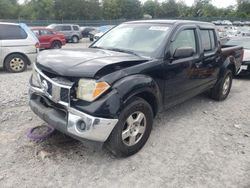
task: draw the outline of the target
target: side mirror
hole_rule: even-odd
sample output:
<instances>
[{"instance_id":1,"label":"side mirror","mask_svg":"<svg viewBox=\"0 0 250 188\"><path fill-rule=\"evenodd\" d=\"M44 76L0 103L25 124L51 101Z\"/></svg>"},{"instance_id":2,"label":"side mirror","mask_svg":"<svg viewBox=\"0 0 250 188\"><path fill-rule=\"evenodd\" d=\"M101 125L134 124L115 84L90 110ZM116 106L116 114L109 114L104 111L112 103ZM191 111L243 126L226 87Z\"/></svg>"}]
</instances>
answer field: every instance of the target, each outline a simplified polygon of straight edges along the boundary
<instances>
[{"instance_id":1,"label":"side mirror","mask_svg":"<svg viewBox=\"0 0 250 188\"><path fill-rule=\"evenodd\" d=\"M184 58L191 57L195 52L195 50L191 47L179 47L181 48L177 48L174 53L173 57L178 59L179 58Z\"/></svg>"}]
</instances>

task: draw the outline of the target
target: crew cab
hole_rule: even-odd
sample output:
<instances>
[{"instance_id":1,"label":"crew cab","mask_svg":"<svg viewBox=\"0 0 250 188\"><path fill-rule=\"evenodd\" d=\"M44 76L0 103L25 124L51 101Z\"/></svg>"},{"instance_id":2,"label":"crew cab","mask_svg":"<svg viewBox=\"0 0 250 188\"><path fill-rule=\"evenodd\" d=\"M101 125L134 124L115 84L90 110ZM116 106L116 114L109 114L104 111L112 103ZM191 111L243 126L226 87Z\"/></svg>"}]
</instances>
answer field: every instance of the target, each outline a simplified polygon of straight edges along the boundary
<instances>
[{"instance_id":1,"label":"crew cab","mask_svg":"<svg viewBox=\"0 0 250 188\"><path fill-rule=\"evenodd\" d=\"M105 143L108 149L117 156L129 156L139 151L144 145L149 137L153 124L153 120L158 112L171 107L188 99L206 91L212 99L219 101L225 100L229 94L232 84L232 77L239 69L242 58L242 47L237 46L226 48L221 47L214 25L209 23L191 21L159 20L137 21L123 23L106 33L87 49L76 51L64 50L44 51L39 54L30 82L30 100L29 104L34 113L54 128L83 142L87 140L97 143Z\"/></svg>"},{"instance_id":2,"label":"crew cab","mask_svg":"<svg viewBox=\"0 0 250 188\"><path fill-rule=\"evenodd\" d=\"M40 43L40 48L43 49L59 49L64 45L66 44L66 40L64 35L65 34L54 31L51 29L43 27L33 27L31 30L35 33Z\"/></svg>"}]
</instances>

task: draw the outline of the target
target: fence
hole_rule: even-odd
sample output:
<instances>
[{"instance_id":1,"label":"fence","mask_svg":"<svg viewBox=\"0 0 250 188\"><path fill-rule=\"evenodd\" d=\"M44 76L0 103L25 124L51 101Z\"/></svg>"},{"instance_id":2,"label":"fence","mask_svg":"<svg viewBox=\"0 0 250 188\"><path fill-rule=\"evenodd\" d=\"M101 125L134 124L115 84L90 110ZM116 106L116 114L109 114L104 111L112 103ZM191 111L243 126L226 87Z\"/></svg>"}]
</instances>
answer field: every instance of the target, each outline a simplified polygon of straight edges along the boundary
<instances>
[{"instance_id":1,"label":"fence","mask_svg":"<svg viewBox=\"0 0 250 188\"><path fill-rule=\"evenodd\" d=\"M93 26L112 25L116 25L129 20L124 19L112 20L25 20L21 19L1 20L0 18L0 22L8 22L21 23L25 23L29 26L46 26L50 24L60 24L64 23L73 24L77 24L81 26ZM241 21L247 21L246 19L238 18L232 17L234 18L228 17L184 17L179 17L175 18L174 17L170 18L164 18L167 19L174 19L193 20L210 22L216 20L222 20Z\"/></svg>"}]
</instances>

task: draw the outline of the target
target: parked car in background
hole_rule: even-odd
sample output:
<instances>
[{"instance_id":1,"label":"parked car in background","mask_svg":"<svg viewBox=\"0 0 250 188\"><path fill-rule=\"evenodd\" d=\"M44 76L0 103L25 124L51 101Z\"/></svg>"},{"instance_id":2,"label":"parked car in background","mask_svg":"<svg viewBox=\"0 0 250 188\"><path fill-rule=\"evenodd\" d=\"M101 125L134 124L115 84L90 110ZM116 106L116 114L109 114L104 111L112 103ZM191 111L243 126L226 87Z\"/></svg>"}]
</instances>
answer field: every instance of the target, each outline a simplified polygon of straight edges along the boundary
<instances>
[{"instance_id":1,"label":"parked car in background","mask_svg":"<svg viewBox=\"0 0 250 188\"><path fill-rule=\"evenodd\" d=\"M223 20L222 23L222 25L226 25L229 26L233 25L231 21L227 20Z\"/></svg>"},{"instance_id":2,"label":"parked car in background","mask_svg":"<svg viewBox=\"0 0 250 188\"><path fill-rule=\"evenodd\" d=\"M51 29L43 27L33 27L31 30L35 33L40 43L40 49L59 49L64 45L66 44L66 40L64 34L62 33L56 32Z\"/></svg>"},{"instance_id":3,"label":"parked car in background","mask_svg":"<svg viewBox=\"0 0 250 188\"><path fill-rule=\"evenodd\" d=\"M234 20L233 25L238 26L244 26L244 22L239 21L235 21Z\"/></svg>"},{"instance_id":4,"label":"parked car in background","mask_svg":"<svg viewBox=\"0 0 250 188\"><path fill-rule=\"evenodd\" d=\"M239 36L245 37L249 37L250 35L250 28L248 27L241 27L239 31Z\"/></svg>"},{"instance_id":5,"label":"parked car in background","mask_svg":"<svg viewBox=\"0 0 250 188\"><path fill-rule=\"evenodd\" d=\"M38 52L39 46L39 42L38 40L32 31L24 24L6 23L0 22L0 68L4 68L6 70L10 72L16 73L25 71L28 65L31 65L35 60Z\"/></svg>"},{"instance_id":6,"label":"parked car in background","mask_svg":"<svg viewBox=\"0 0 250 188\"><path fill-rule=\"evenodd\" d=\"M65 36L66 41L70 41L74 43L78 43L81 38L82 40L82 36L79 25L65 24L52 24L48 26L47 27L47 28L52 29L55 31L59 32L64 34Z\"/></svg>"},{"instance_id":7,"label":"parked car in background","mask_svg":"<svg viewBox=\"0 0 250 188\"><path fill-rule=\"evenodd\" d=\"M242 65L241 65L239 73L241 74L248 73L249 75L250 71L250 37L235 37L237 38L233 38L229 40L226 44L226 45L230 45L233 46L238 45L243 46L244 52L242 63Z\"/></svg>"},{"instance_id":8,"label":"parked car in background","mask_svg":"<svg viewBox=\"0 0 250 188\"><path fill-rule=\"evenodd\" d=\"M91 31L93 31L97 28L91 27L80 27L81 33L83 38L88 38Z\"/></svg>"},{"instance_id":9,"label":"parked car in background","mask_svg":"<svg viewBox=\"0 0 250 188\"><path fill-rule=\"evenodd\" d=\"M114 25L105 25L107 26L102 26L98 28L98 32L94 35L93 40L94 41L98 39L104 34L114 27Z\"/></svg>"},{"instance_id":10,"label":"parked car in background","mask_svg":"<svg viewBox=\"0 0 250 188\"><path fill-rule=\"evenodd\" d=\"M218 25L222 25L223 20L222 22L222 20L218 20L216 21L212 21L213 24Z\"/></svg>"},{"instance_id":11,"label":"parked car in background","mask_svg":"<svg viewBox=\"0 0 250 188\"><path fill-rule=\"evenodd\" d=\"M53 51L49 50L41 52L38 57L30 81L30 99L29 104L34 113L51 126L83 142L87 140L95 143L106 144L107 148L117 156L129 156L139 151L147 141L151 132L154 118L158 112L169 108L201 93L207 91L212 99L222 102L229 95L233 80L233 76L241 64L243 49L239 46L233 46L227 47L221 46L214 25L209 23L181 20L143 20L124 23L109 31L87 49L79 51L61 50Z\"/></svg>"}]
</instances>

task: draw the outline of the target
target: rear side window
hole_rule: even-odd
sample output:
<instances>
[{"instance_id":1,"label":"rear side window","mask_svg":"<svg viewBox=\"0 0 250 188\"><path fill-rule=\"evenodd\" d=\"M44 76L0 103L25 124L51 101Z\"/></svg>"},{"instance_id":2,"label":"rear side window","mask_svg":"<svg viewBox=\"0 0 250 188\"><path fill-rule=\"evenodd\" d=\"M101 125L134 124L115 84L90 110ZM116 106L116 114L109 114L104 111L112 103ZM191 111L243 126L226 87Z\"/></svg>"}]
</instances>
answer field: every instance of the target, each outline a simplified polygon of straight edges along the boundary
<instances>
[{"instance_id":1,"label":"rear side window","mask_svg":"<svg viewBox=\"0 0 250 188\"><path fill-rule=\"evenodd\" d=\"M40 30L41 35L53 35L53 32L48 30Z\"/></svg>"},{"instance_id":2,"label":"rear side window","mask_svg":"<svg viewBox=\"0 0 250 188\"><path fill-rule=\"evenodd\" d=\"M73 28L75 31L79 31L79 27L77 26L73 26Z\"/></svg>"},{"instance_id":3,"label":"rear side window","mask_svg":"<svg viewBox=\"0 0 250 188\"><path fill-rule=\"evenodd\" d=\"M0 24L0 39L5 40L9 40L26 39L28 37L26 32L18 25L12 25Z\"/></svg>"},{"instance_id":4,"label":"rear side window","mask_svg":"<svg viewBox=\"0 0 250 188\"><path fill-rule=\"evenodd\" d=\"M71 31L71 26L62 26L62 31Z\"/></svg>"},{"instance_id":5,"label":"rear side window","mask_svg":"<svg viewBox=\"0 0 250 188\"><path fill-rule=\"evenodd\" d=\"M209 51L213 51L216 47L215 42L215 35L213 30L201 30L201 35L202 45L203 47L205 52Z\"/></svg>"}]
</instances>

